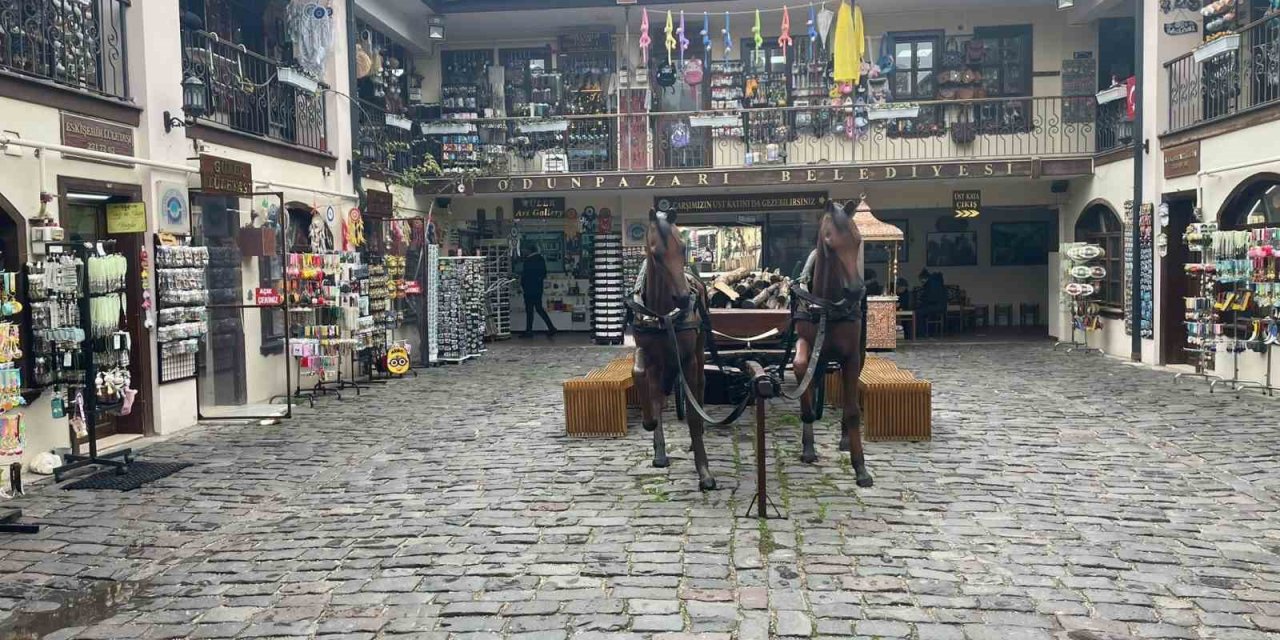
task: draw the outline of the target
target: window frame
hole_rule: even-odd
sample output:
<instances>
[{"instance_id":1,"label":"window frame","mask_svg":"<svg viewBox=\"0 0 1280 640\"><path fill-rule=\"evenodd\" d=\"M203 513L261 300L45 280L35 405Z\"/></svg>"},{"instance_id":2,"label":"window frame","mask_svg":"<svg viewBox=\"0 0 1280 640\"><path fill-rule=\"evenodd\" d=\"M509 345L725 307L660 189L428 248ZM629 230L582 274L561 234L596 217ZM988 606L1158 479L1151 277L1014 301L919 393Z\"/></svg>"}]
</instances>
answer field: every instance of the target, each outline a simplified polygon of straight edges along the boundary
<instances>
[{"instance_id":1,"label":"window frame","mask_svg":"<svg viewBox=\"0 0 1280 640\"><path fill-rule=\"evenodd\" d=\"M1123 223L1118 215L1104 204L1095 204L1084 211L1074 226L1074 237L1077 242L1085 242L1103 247L1105 253L1100 260L1101 264L1107 271L1107 275L1101 282L1095 300L1108 316L1123 317L1125 289L1124 257L1125 232Z\"/></svg>"},{"instance_id":2,"label":"window frame","mask_svg":"<svg viewBox=\"0 0 1280 640\"><path fill-rule=\"evenodd\" d=\"M891 32L887 35L891 40L890 53L893 57L894 67L890 80L890 85L895 102L912 101L931 101L937 99L938 91L937 77L945 35L943 30L925 30L921 31ZM909 69L909 84L912 88L909 96L901 95L898 91L898 74L904 71L898 66L897 45L907 43L912 44L912 65ZM934 52L932 66L927 69L919 68L918 45L924 43L932 43ZM918 91L918 73L926 70L933 73L932 90L926 95Z\"/></svg>"}]
</instances>

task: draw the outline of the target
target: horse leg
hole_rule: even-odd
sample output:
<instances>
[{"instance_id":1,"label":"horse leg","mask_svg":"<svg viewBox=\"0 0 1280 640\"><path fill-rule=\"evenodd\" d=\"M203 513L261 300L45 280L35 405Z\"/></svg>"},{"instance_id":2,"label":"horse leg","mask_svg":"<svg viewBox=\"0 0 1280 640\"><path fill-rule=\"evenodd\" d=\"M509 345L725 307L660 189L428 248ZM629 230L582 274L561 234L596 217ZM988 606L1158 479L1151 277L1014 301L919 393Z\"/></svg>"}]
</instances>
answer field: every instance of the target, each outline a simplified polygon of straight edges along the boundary
<instances>
[{"instance_id":1,"label":"horse leg","mask_svg":"<svg viewBox=\"0 0 1280 640\"><path fill-rule=\"evenodd\" d=\"M815 395L812 384L821 384L821 381L815 380L801 395L802 440L802 450L801 461L807 464L815 463L818 459L815 446L813 424L817 418L814 403ZM811 346L807 340L801 338L797 340L795 357L793 363L793 371L798 383L802 381L810 363L810 359L820 355L811 353Z\"/></svg>"},{"instance_id":2,"label":"horse leg","mask_svg":"<svg viewBox=\"0 0 1280 640\"><path fill-rule=\"evenodd\" d=\"M699 488L704 491L716 489L716 480L710 470L709 462L704 443L705 424L702 416L692 409L693 401L701 405L703 400L704 382L704 370L701 343L683 365L685 378L689 384L691 396L684 399L690 403L686 408L686 420L688 424L695 461L695 467L699 477Z\"/></svg>"},{"instance_id":3,"label":"horse leg","mask_svg":"<svg viewBox=\"0 0 1280 640\"><path fill-rule=\"evenodd\" d=\"M641 390L641 401L642 425L646 431L653 431L654 452L653 465L660 468L667 467L669 463L666 452L665 439L661 423L662 409L665 399L662 391L661 374L659 363L646 362L643 350L637 350L636 362L632 372L635 382Z\"/></svg>"},{"instance_id":4,"label":"horse leg","mask_svg":"<svg viewBox=\"0 0 1280 640\"><path fill-rule=\"evenodd\" d=\"M873 487L874 480L866 468L860 424L860 409L857 395L858 387L860 355L856 353L845 358L842 367L843 394L842 441L847 439L852 465L855 472L857 486L865 488Z\"/></svg>"}]
</instances>

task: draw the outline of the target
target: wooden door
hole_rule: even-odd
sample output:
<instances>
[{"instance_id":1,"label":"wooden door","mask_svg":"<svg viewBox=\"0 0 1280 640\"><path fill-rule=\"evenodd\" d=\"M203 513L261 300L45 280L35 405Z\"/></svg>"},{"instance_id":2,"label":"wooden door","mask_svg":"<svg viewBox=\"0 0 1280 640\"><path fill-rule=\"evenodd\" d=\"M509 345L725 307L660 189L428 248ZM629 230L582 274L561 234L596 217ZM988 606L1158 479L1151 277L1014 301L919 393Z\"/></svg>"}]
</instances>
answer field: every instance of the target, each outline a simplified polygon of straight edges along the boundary
<instances>
[{"instance_id":1,"label":"wooden door","mask_svg":"<svg viewBox=\"0 0 1280 640\"><path fill-rule=\"evenodd\" d=\"M1165 365L1189 363L1186 350L1187 332L1185 321L1185 297L1192 294L1190 277L1184 273L1184 266L1192 256L1183 238L1186 228L1193 220L1194 199L1186 198L1166 200L1169 210L1169 219L1164 231L1168 236L1168 252L1161 260L1164 276L1161 290L1162 360Z\"/></svg>"}]
</instances>

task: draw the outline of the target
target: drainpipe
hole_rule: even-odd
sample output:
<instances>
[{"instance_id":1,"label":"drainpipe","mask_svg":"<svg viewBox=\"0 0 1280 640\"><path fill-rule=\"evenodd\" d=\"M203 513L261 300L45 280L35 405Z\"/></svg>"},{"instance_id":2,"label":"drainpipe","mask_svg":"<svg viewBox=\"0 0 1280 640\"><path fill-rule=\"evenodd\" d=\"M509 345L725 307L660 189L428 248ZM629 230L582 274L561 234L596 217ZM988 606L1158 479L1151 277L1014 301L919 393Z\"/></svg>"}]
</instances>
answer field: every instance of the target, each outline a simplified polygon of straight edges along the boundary
<instances>
[{"instance_id":1,"label":"drainpipe","mask_svg":"<svg viewBox=\"0 0 1280 640\"><path fill-rule=\"evenodd\" d=\"M1133 177L1134 181L1133 206L1130 213L1132 258L1130 278L1131 314L1131 361L1140 362L1142 358L1142 344L1141 321L1142 315L1140 229L1138 224L1143 202L1144 164L1146 145L1143 98L1145 78L1145 0L1137 0L1135 20L1135 93L1134 150Z\"/></svg>"},{"instance_id":2,"label":"drainpipe","mask_svg":"<svg viewBox=\"0 0 1280 640\"><path fill-rule=\"evenodd\" d=\"M362 167L363 159L359 154L361 146L360 141L361 130L360 123L360 108L357 102L357 79L356 46L359 35L357 31L355 12L356 4L355 0L348 0L346 8L347 57L348 61L349 95L348 99L352 137L352 157L351 166L353 190L356 194L358 207L362 210L366 207L365 192L362 186Z\"/></svg>"}]
</instances>

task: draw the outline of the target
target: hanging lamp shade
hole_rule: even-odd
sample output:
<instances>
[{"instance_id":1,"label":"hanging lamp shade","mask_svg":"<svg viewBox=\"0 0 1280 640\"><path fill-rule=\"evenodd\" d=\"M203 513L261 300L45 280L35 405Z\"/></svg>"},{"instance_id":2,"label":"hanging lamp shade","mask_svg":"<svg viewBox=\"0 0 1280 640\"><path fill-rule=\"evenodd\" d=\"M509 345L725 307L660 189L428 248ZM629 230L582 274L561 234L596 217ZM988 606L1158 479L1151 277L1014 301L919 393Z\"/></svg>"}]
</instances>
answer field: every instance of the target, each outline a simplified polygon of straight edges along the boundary
<instances>
[{"instance_id":1,"label":"hanging lamp shade","mask_svg":"<svg viewBox=\"0 0 1280 640\"><path fill-rule=\"evenodd\" d=\"M865 195L855 210L853 221L864 242L902 242L905 238L903 231L895 226L880 220L874 216Z\"/></svg>"}]
</instances>

